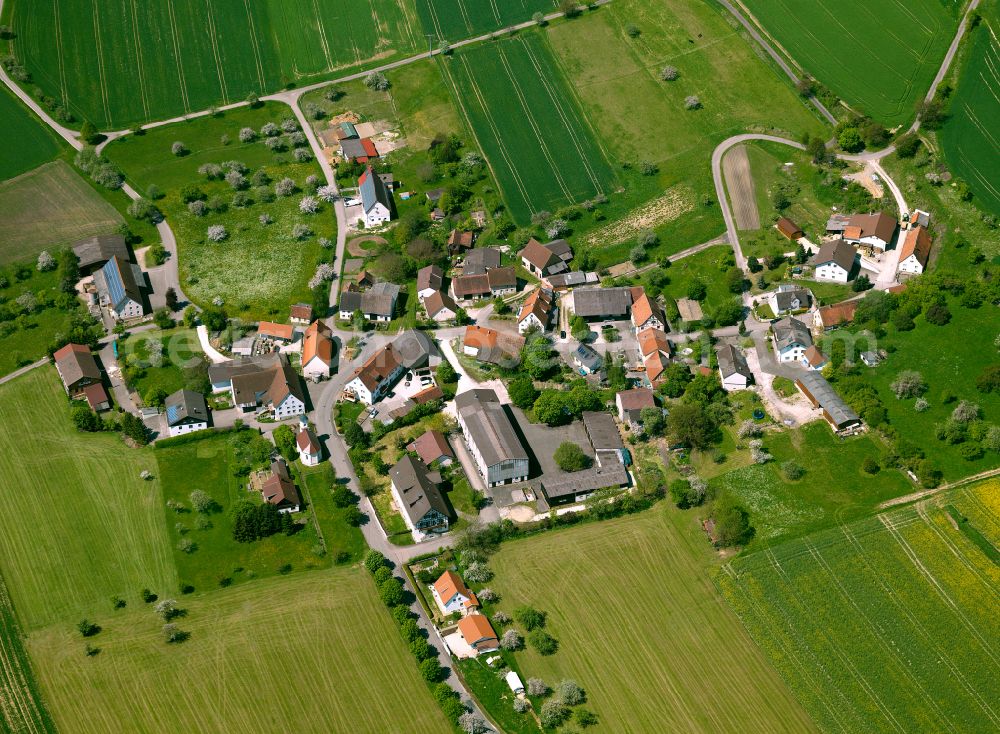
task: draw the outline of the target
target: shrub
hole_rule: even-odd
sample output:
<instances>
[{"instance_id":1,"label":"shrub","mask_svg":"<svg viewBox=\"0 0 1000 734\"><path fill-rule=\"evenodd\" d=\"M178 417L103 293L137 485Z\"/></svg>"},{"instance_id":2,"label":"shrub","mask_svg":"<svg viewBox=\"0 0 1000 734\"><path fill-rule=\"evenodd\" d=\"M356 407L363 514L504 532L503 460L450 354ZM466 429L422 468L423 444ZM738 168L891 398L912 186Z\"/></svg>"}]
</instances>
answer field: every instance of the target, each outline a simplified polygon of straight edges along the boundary
<instances>
[{"instance_id":1,"label":"shrub","mask_svg":"<svg viewBox=\"0 0 1000 734\"><path fill-rule=\"evenodd\" d=\"M805 469L796 462L792 460L788 460L781 464L781 469L787 480L794 481L799 479L805 474Z\"/></svg>"},{"instance_id":2,"label":"shrub","mask_svg":"<svg viewBox=\"0 0 1000 734\"><path fill-rule=\"evenodd\" d=\"M243 127L239 132L238 137L241 143L247 143L251 142L256 139L257 135L256 131L248 127Z\"/></svg>"},{"instance_id":3,"label":"shrub","mask_svg":"<svg viewBox=\"0 0 1000 734\"><path fill-rule=\"evenodd\" d=\"M692 95L685 98L684 105L686 110L696 110L702 107L699 97L695 95Z\"/></svg>"},{"instance_id":4,"label":"shrub","mask_svg":"<svg viewBox=\"0 0 1000 734\"><path fill-rule=\"evenodd\" d=\"M525 628L528 632L545 627L546 621L546 614L529 606L521 606L515 610L514 617L519 624Z\"/></svg>"},{"instance_id":5,"label":"shrub","mask_svg":"<svg viewBox=\"0 0 1000 734\"><path fill-rule=\"evenodd\" d=\"M573 679L563 679L557 686L556 691L558 696L563 703L569 706L575 706L584 703L586 699L585 691Z\"/></svg>"},{"instance_id":6,"label":"shrub","mask_svg":"<svg viewBox=\"0 0 1000 734\"><path fill-rule=\"evenodd\" d=\"M554 454L553 458L561 470L568 472L573 472L582 470L591 466L592 462L591 457L587 456L577 444L572 442L564 442L559 445Z\"/></svg>"},{"instance_id":7,"label":"shrub","mask_svg":"<svg viewBox=\"0 0 1000 734\"><path fill-rule=\"evenodd\" d=\"M227 231L223 225L216 224L208 226L206 233L207 239L213 242L220 242L225 240L228 236Z\"/></svg>"},{"instance_id":8,"label":"shrub","mask_svg":"<svg viewBox=\"0 0 1000 734\"><path fill-rule=\"evenodd\" d=\"M185 155L189 152L187 148L183 142L179 141L175 141L171 147L171 151L173 155L177 156L181 156Z\"/></svg>"},{"instance_id":9,"label":"shrub","mask_svg":"<svg viewBox=\"0 0 1000 734\"><path fill-rule=\"evenodd\" d=\"M529 678L527 682L526 688L528 695L537 697L546 695L549 691L549 689L542 679L538 678Z\"/></svg>"},{"instance_id":10,"label":"shrub","mask_svg":"<svg viewBox=\"0 0 1000 734\"><path fill-rule=\"evenodd\" d=\"M557 640L541 629L536 629L528 634L528 643L541 655L546 656L554 654L558 648L558 644Z\"/></svg>"},{"instance_id":11,"label":"shrub","mask_svg":"<svg viewBox=\"0 0 1000 734\"><path fill-rule=\"evenodd\" d=\"M895 380L891 383L890 388L898 399L921 396L927 390L927 386L922 376L919 372L912 370L907 370L900 373Z\"/></svg>"},{"instance_id":12,"label":"shrub","mask_svg":"<svg viewBox=\"0 0 1000 734\"><path fill-rule=\"evenodd\" d=\"M560 701L556 699L549 699L542 704L541 710L539 716L542 726L546 728L555 728L560 726L570 715L570 710Z\"/></svg>"}]
</instances>

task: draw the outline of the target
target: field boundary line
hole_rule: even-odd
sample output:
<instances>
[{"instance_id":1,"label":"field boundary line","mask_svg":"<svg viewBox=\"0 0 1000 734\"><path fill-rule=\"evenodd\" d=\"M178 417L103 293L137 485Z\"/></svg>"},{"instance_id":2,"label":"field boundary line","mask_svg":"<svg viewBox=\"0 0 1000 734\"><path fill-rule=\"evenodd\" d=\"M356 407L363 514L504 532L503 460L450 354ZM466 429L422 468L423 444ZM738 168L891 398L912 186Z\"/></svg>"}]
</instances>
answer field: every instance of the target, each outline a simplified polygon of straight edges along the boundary
<instances>
[{"instance_id":1,"label":"field boundary line","mask_svg":"<svg viewBox=\"0 0 1000 734\"><path fill-rule=\"evenodd\" d=\"M265 85L262 62L256 28L251 9L250 0L244 0L244 6L246 10L252 45L254 53L257 75L261 93L263 93Z\"/></svg>"},{"instance_id":2,"label":"field boundary line","mask_svg":"<svg viewBox=\"0 0 1000 734\"><path fill-rule=\"evenodd\" d=\"M575 199L567 187L549 148L531 113L531 109L515 79L503 48L503 44L497 44L499 55L509 81L521 105L522 110L537 138L540 149L551 166L556 179L560 187L570 203Z\"/></svg>"},{"instance_id":3,"label":"field boundary line","mask_svg":"<svg viewBox=\"0 0 1000 734\"><path fill-rule=\"evenodd\" d=\"M474 33L472 21L468 13L468 9L465 4L464 0L456 0L460 12L465 23L467 32L470 34ZM435 0L427 0L428 3L433 4Z\"/></svg>"},{"instance_id":4,"label":"field boundary line","mask_svg":"<svg viewBox=\"0 0 1000 734\"><path fill-rule=\"evenodd\" d=\"M555 93L550 79L544 74L540 64L529 44L524 39L519 39L532 65L535 69L543 86L552 102L552 106L560 117L574 146L577 151L590 179L598 192L603 193L603 189L594 172L587 157L584 152L577 134L561 101ZM561 73L561 70L557 69L557 73Z\"/></svg>"},{"instance_id":5,"label":"field boundary line","mask_svg":"<svg viewBox=\"0 0 1000 734\"><path fill-rule=\"evenodd\" d=\"M997 664L997 660L993 654L993 650L979 632L975 625L970 622L962 610L921 561L918 555L897 529L883 521L892 536L900 546L910 561L920 572L946 604L952 609L963 624L980 643L993 661ZM879 515L880 521L885 515Z\"/></svg>"},{"instance_id":6,"label":"field boundary line","mask_svg":"<svg viewBox=\"0 0 1000 734\"><path fill-rule=\"evenodd\" d=\"M908 734L891 711L876 693L867 680L856 667L850 658L846 656L824 630L822 636L854 680L892 725L901 734ZM790 579L778 561L772 549L768 548L765 552L770 558L774 568L785 582L785 586L791 591L791 595L800 611L805 617L807 611Z\"/></svg>"},{"instance_id":7,"label":"field boundary line","mask_svg":"<svg viewBox=\"0 0 1000 734\"><path fill-rule=\"evenodd\" d=\"M1000 476L1000 467L975 474L938 487L923 490L888 500L878 505L876 510L883 510L927 498L951 489L960 487L983 480Z\"/></svg>"},{"instance_id":8,"label":"field boundary line","mask_svg":"<svg viewBox=\"0 0 1000 734\"><path fill-rule=\"evenodd\" d=\"M136 0L129 0L129 6L131 10L132 22L133 38L136 45L136 57L137 77L139 82L140 92L144 113L147 118L150 114L149 111L142 56L141 45L138 22L138 8Z\"/></svg>"},{"instance_id":9,"label":"field boundary line","mask_svg":"<svg viewBox=\"0 0 1000 734\"><path fill-rule=\"evenodd\" d=\"M433 24L434 26L435 32L439 39L443 39L444 37L442 28L440 24L440 20L435 7L433 0L421 0L427 8Z\"/></svg>"},{"instance_id":10,"label":"field boundary line","mask_svg":"<svg viewBox=\"0 0 1000 734\"><path fill-rule=\"evenodd\" d=\"M168 12L171 28L171 33L173 44L178 75L178 81L185 113L190 112L190 105L187 92L186 81L183 70L182 57L180 50L176 20L172 2L167 2L166 5Z\"/></svg>"},{"instance_id":11,"label":"field boundary line","mask_svg":"<svg viewBox=\"0 0 1000 734\"><path fill-rule=\"evenodd\" d=\"M965 497L982 512L992 525L996 526L996 528L1000 528L1000 516L998 516L986 505L982 501L972 487L964 487L960 495Z\"/></svg>"},{"instance_id":12,"label":"field boundary line","mask_svg":"<svg viewBox=\"0 0 1000 734\"><path fill-rule=\"evenodd\" d=\"M493 133L496 140L500 143L501 138L480 90L464 56L461 61L473 92ZM502 158L508 165L514 183L530 212L535 213L531 200L516 168L508 155L504 147L501 143L499 147ZM456 101L464 116L472 134L479 145L480 151L485 149L463 103L456 83L452 80ZM485 152L484 157L499 187L503 188L501 180Z\"/></svg>"},{"instance_id":13,"label":"field boundary line","mask_svg":"<svg viewBox=\"0 0 1000 734\"><path fill-rule=\"evenodd\" d=\"M832 568L808 539L804 537L803 541L812 556L834 584L841 596L865 622L868 629L873 632L881 647L889 653L891 658L895 659L905 676L932 706L952 731L957 731L918 678L914 676L900 656L898 650L886 640L881 625L873 621L846 590ZM933 643L930 636L907 609L904 614L911 623L915 632L935 649L938 649ZM947 665L961 680L968 692L977 697L975 690L970 686L949 658Z\"/></svg>"},{"instance_id":14,"label":"field boundary line","mask_svg":"<svg viewBox=\"0 0 1000 734\"><path fill-rule=\"evenodd\" d=\"M214 13L212 9L212 0L205 0L209 34L213 55L215 60L217 75L219 79L223 102L228 103L229 97L224 75L223 66L217 40L217 34Z\"/></svg>"},{"instance_id":15,"label":"field boundary line","mask_svg":"<svg viewBox=\"0 0 1000 734\"><path fill-rule=\"evenodd\" d=\"M870 565L864 549L845 525L840 527L846 538L857 549L858 554L865 566L894 604L910 622L913 627L924 639L926 644L933 649L946 664L954 676L978 703L986 715L997 724L1000 724L995 713L987 702L983 700L975 686L969 683L961 671L960 667L948 656L947 651L935 642L934 636L927 632L915 617L912 612L890 585L886 583L884 575ZM940 712L936 702L928 695L927 700ZM944 719L954 731L949 719L941 712Z\"/></svg>"},{"instance_id":16,"label":"field boundary line","mask_svg":"<svg viewBox=\"0 0 1000 734\"><path fill-rule=\"evenodd\" d=\"M1000 593L997 589L993 580L984 576L981 570L972 563L967 556L941 528L936 525L927 510L927 506L923 503L918 503L915 509L922 520L945 545L952 554L977 578L996 599L1000 602Z\"/></svg>"},{"instance_id":17,"label":"field boundary line","mask_svg":"<svg viewBox=\"0 0 1000 734\"><path fill-rule=\"evenodd\" d=\"M816 700L820 702L830 715L844 731L850 731L838 714L838 709L830 705L828 698L830 690L835 691L849 711L850 705L843 692L836 685L829 673L816 657L816 652L803 645L805 652L816 664L811 669L801 658L801 650L795 650L790 641L786 642L777 637L771 636L769 640L778 644L788 661L800 670L799 680L809 679L811 688L816 695ZM731 562L723 565L722 569L743 592L745 598L749 604L751 613L761 622L765 629L768 616L761 608L761 603L746 584L742 583L742 577L732 567ZM777 608L785 623L789 638L794 637L794 626L782 607L778 604ZM816 678L815 671L821 671L828 684L825 688ZM782 678L791 686L789 682L782 673Z\"/></svg>"},{"instance_id":18,"label":"field boundary line","mask_svg":"<svg viewBox=\"0 0 1000 734\"><path fill-rule=\"evenodd\" d=\"M313 14L317 24L317 30L319 35L321 47L323 51L327 64L327 69L331 71L334 67L325 33L325 27L322 20L317 0L312 0ZM355 53L357 58L357 50L355 46Z\"/></svg>"},{"instance_id":19,"label":"field boundary line","mask_svg":"<svg viewBox=\"0 0 1000 734\"><path fill-rule=\"evenodd\" d=\"M98 71L98 80L100 87L102 102L106 118L110 124L112 119L109 106L108 99L107 81L105 70L101 27L98 7L100 3L94 2L92 15L94 31L95 49L95 56L97 61Z\"/></svg>"}]
</instances>

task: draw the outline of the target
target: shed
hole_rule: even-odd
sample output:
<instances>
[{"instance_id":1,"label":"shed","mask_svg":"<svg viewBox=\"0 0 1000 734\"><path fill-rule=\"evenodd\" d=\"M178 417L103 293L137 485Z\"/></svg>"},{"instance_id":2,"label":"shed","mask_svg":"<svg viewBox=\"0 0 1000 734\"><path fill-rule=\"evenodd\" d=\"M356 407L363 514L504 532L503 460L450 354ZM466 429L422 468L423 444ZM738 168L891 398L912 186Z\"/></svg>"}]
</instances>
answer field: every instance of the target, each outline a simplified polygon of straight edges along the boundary
<instances>
[{"instance_id":1,"label":"shed","mask_svg":"<svg viewBox=\"0 0 1000 734\"><path fill-rule=\"evenodd\" d=\"M524 693L525 689L523 684L517 673L513 671L509 671L505 677L507 684L515 695L520 695Z\"/></svg>"}]
</instances>

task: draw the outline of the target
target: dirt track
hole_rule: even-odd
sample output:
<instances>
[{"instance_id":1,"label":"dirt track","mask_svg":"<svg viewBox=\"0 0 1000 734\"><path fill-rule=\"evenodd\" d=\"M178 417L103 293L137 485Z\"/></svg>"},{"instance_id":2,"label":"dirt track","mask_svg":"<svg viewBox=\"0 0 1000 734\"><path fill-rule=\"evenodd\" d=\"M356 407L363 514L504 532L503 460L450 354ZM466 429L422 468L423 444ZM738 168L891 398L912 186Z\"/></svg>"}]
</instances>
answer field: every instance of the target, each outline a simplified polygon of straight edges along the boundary
<instances>
[{"instance_id":1,"label":"dirt track","mask_svg":"<svg viewBox=\"0 0 1000 734\"><path fill-rule=\"evenodd\" d=\"M378 245L383 245L387 244L387 240L383 237L371 235L367 235L354 238L348 242L347 247L349 254L355 257L366 257L375 253L361 246L364 243L372 243Z\"/></svg>"},{"instance_id":2,"label":"dirt track","mask_svg":"<svg viewBox=\"0 0 1000 734\"><path fill-rule=\"evenodd\" d=\"M743 230L760 230L760 218L756 200L754 184L746 145L739 145L727 153L723 160L723 170L726 182L726 186L732 201L734 215L738 229Z\"/></svg>"}]
</instances>

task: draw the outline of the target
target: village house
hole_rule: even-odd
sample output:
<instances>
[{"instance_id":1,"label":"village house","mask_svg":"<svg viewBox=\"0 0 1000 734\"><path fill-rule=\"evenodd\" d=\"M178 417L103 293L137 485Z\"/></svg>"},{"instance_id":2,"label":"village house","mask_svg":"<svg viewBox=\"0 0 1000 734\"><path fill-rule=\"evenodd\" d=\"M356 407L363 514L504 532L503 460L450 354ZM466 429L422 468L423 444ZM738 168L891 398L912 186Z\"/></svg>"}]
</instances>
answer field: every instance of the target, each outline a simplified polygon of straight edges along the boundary
<instances>
[{"instance_id":1,"label":"village house","mask_svg":"<svg viewBox=\"0 0 1000 734\"><path fill-rule=\"evenodd\" d=\"M339 315L342 320L350 320L356 311L360 311L368 320L382 323L391 321L395 313L400 287L395 284L384 282L373 284L368 290L361 292L348 290L342 293L339 306Z\"/></svg>"},{"instance_id":2,"label":"village house","mask_svg":"<svg viewBox=\"0 0 1000 734\"><path fill-rule=\"evenodd\" d=\"M519 311L517 319L519 333L523 334L533 329L543 332L548 330L553 313L553 299L551 291L541 288L537 288L526 298Z\"/></svg>"},{"instance_id":3,"label":"village house","mask_svg":"<svg viewBox=\"0 0 1000 734\"><path fill-rule=\"evenodd\" d=\"M257 332L259 336L268 338L274 341L289 343L294 339L294 327L290 324L280 324L268 321L262 321L258 323Z\"/></svg>"},{"instance_id":4,"label":"village house","mask_svg":"<svg viewBox=\"0 0 1000 734\"><path fill-rule=\"evenodd\" d=\"M375 280L371 273L366 270L361 270L353 279L354 284L360 289L364 289L374 285Z\"/></svg>"},{"instance_id":5,"label":"village house","mask_svg":"<svg viewBox=\"0 0 1000 734\"><path fill-rule=\"evenodd\" d=\"M810 308L811 299L809 291L790 284L782 284L768 296L768 303L775 316L779 316L783 314Z\"/></svg>"},{"instance_id":6,"label":"village house","mask_svg":"<svg viewBox=\"0 0 1000 734\"><path fill-rule=\"evenodd\" d=\"M369 138L349 137L345 137L339 141L340 143L341 154L347 162L367 163L380 157L373 141Z\"/></svg>"},{"instance_id":7,"label":"village house","mask_svg":"<svg viewBox=\"0 0 1000 734\"><path fill-rule=\"evenodd\" d=\"M727 391L746 389L755 380L743 352L731 344L722 344L716 350L716 356L722 387Z\"/></svg>"},{"instance_id":8,"label":"village house","mask_svg":"<svg viewBox=\"0 0 1000 734\"><path fill-rule=\"evenodd\" d=\"M112 317L118 320L128 320L143 317L145 310L141 284L145 284L145 278L139 266L114 254L102 268L94 273L94 282L102 305L107 307Z\"/></svg>"},{"instance_id":9,"label":"village house","mask_svg":"<svg viewBox=\"0 0 1000 734\"><path fill-rule=\"evenodd\" d=\"M490 269L486 273L456 276L451 280L451 293L457 301L471 301L490 298L498 296L510 295L516 292L517 280L515 269L509 266Z\"/></svg>"},{"instance_id":10,"label":"village house","mask_svg":"<svg viewBox=\"0 0 1000 734\"><path fill-rule=\"evenodd\" d=\"M489 389L475 389L459 394L456 398L455 403L458 421L472 456L481 475L489 487L526 481L529 474L529 457L515 430L510 417L494 391Z\"/></svg>"},{"instance_id":11,"label":"village house","mask_svg":"<svg viewBox=\"0 0 1000 734\"><path fill-rule=\"evenodd\" d=\"M448 253L453 256L459 254L465 250L469 249L474 245L475 236L473 232L465 231L461 231L457 229L453 229L450 233L447 241Z\"/></svg>"},{"instance_id":12,"label":"village house","mask_svg":"<svg viewBox=\"0 0 1000 734\"><path fill-rule=\"evenodd\" d=\"M623 319L629 316L632 303L633 290L626 287L615 287L613 288L578 288L573 291L572 295L574 315L589 320Z\"/></svg>"},{"instance_id":13,"label":"village house","mask_svg":"<svg viewBox=\"0 0 1000 734\"><path fill-rule=\"evenodd\" d=\"M547 502L550 506L583 502L596 491L627 486L630 481L628 471L620 461L615 459L604 465L595 465L587 469L575 472L543 475L540 485Z\"/></svg>"},{"instance_id":14,"label":"village house","mask_svg":"<svg viewBox=\"0 0 1000 734\"><path fill-rule=\"evenodd\" d=\"M813 345L811 333L804 323L793 317L787 317L772 325L774 340L774 346L779 362L796 362L801 360L807 348Z\"/></svg>"},{"instance_id":15,"label":"village house","mask_svg":"<svg viewBox=\"0 0 1000 734\"><path fill-rule=\"evenodd\" d=\"M382 179L375 175L371 167L368 167L359 179L359 190L363 211L362 221L366 227L376 227L392 219L394 208L392 196Z\"/></svg>"},{"instance_id":16,"label":"village house","mask_svg":"<svg viewBox=\"0 0 1000 734\"><path fill-rule=\"evenodd\" d=\"M666 335L661 329L647 328L638 332L637 338L642 367L646 383L651 387L658 386L662 373L668 365L673 353L673 349Z\"/></svg>"},{"instance_id":17,"label":"village house","mask_svg":"<svg viewBox=\"0 0 1000 734\"><path fill-rule=\"evenodd\" d=\"M804 368L811 370L821 370L826 364L828 360L814 344L806 349L801 359L801 363Z\"/></svg>"},{"instance_id":18,"label":"village house","mask_svg":"<svg viewBox=\"0 0 1000 734\"><path fill-rule=\"evenodd\" d=\"M776 228L783 236L792 241L796 241L804 236L803 230L788 218L784 217L780 217L775 225Z\"/></svg>"},{"instance_id":19,"label":"village house","mask_svg":"<svg viewBox=\"0 0 1000 734\"><path fill-rule=\"evenodd\" d=\"M418 270L416 278L417 296L422 300L430 296L432 293L440 291L443 284L444 274L441 268L436 265L429 265Z\"/></svg>"},{"instance_id":20,"label":"village house","mask_svg":"<svg viewBox=\"0 0 1000 734\"><path fill-rule=\"evenodd\" d=\"M823 376L811 370L798 379L795 384L815 408L821 409L823 416L836 432L851 430L861 427L861 420L857 413L846 403Z\"/></svg>"},{"instance_id":21,"label":"village house","mask_svg":"<svg viewBox=\"0 0 1000 734\"><path fill-rule=\"evenodd\" d=\"M296 436L296 444L300 460L304 466L315 466L319 465L322 459L322 446L317 436L307 425L302 425Z\"/></svg>"},{"instance_id":22,"label":"village house","mask_svg":"<svg viewBox=\"0 0 1000 734\"><path fill-rule=\"evenodd\" d=\"M615 399L618 417L621 422L629 426L632 430L637 432L641 430L642 426L641 411L648 408L655 409L656 404L653 392L648 388L636 388L618 392Z\"/></svg>"},{"instance_id":23,"label":"village house","mask_svg":"<svg viewBox=\"0 0 1000 734\"><path fill-rule=\"evenodd\" d=\"M334 358L335 346L331 330L322 321L316 320L306 330L303 338L301 360L303 376L315 381L330 377L334 368Z\"/></svg>"},{"instance_id":24,"label":"village house","mask_svg":"<svg viewBox=\"0 0 1000 734\"><path fill-rule=\"evenodd\" d=\"M525 247L519 254L523 267L531 273L541 278L569 271L567 263L572 257L572 252L565 240L557 240L545 245L531 237Z\"/></svg>"},{"instance_id":25,"label":"village house","mask_svg":"<svg viewBox=\"0 0 1000 734\"><path fill-rule=\"evenodd\" d=\"M474 248L468 252L462 265L462 274L467 276L470 275L480 275L501 266L502 253L497 249L490 247Z\"/></svg>"},{"instance_id":26,"label":"village house","mask_svg":"<svg viewBox=\"0 0 1000 734\"><path fill-rule=\"evenodd\" d=\"M897 272L901 274L916 275L923 273L926 268L932 246L932 242L928 230L924 227L918 225L908 230L900 251Z\"/></svg>"},{"instance_id":27,"label":"village house","mask_svg":"<svg viewBox=\"0 0 1000 734\"><path fill-rule=\"evenodd\" d=\"M883 251L894 242L898 221L884 212L879 212L874 214L834 215L827 222L826 230L828 235L836 235L849 243Z\"/></svg>"},{"instance_id":28,"label":"village house","mask_svg":"<svg viewBox=\"0 0 1000 734\"><path fill-rule=\"evenodd\" d=\"M825 242L812 260L814 267L816 280L830 281L844 283L848 283L855 266L856 252L853 246L841 238Z\"/></svg>"},{"instance_id":29,"label":"village house","mask_svg":"<svg viewBox=\"0 0 1000 734\"><path fill-rule=\"evenodd\" d=\"M423 300L423 305L428 318L436 322L440 323L454 320L458 314L459 308L453 299L446 293L436 291Z\"/></svg>"},{"instance_id":30,"label":"village house","mask_svg":"<svg viewBox=\"0 0 1000 734\"><path fill-rule=\"evenodd\" d=\"M603 368L604 362L603 357L587 344L580 343L572 353L572 359L573 363L582 374L586 375L600 373Z\"/></svg>"},{"instance_id":31,"label":"village house","mask_svg":"<svg viewBox=\"0 0 1000 734\"><path fill-rule=\"evenodd\" d=\"M489 621L485 616L477 613L463 617L458 623L458 631L464 641L477 653L493 651L499 648L498 638Z\"/></svg>"},{"instance_id":32,"label":"village house","mask_svg":"<svg viewBox=\"0 0 1000 734\"><path fill-rule=\"evenodd\" d=\"M81 275L88 275L101 268L113 257L117 257L122 262L129 262L131 257L127 243L121 235L113 234L111 235L99 235L80 240L72 245L72 249L78 260L78 267Z\"/></svg>"},{"instance_id":33,"label":"village house","mask_svg":"<svg viewBox=\"0 0 1000 734\"><path fill-rule=\"evenodd\" d=\"M296 326L308 326L313 320L313 310L312 305L300 303L290 306L290 323Z\"/></svg>"},{"instance_id":34,"label":"village house","mask_svg":"<svg viewBox=\"0 0 1000 734\"><path fill-rule=\"evenodd\" d=\"M53 360L60 378L68 395L73 399L81 399L86 400L91 409L98 412L110 409L110 399L102 383L102 373L89 347L81 344L69 343L53 353Z\"/></svg>"},{"instance_id":35,"label":"village house","mask_svg":"<svg viewBox=\"0 0 1000 734\"><path fill-rule=\"evenodd\" d=\"M424 464L408 455L404 455L389 471L391 489L396 505L416 542L421 542L431 535L445 533L449 528L449 511L441 491L437 485L441 482L441 476L436 472L429 472Z\"/></svg>"},{"instance_id":36,"label":"village house","mask_svg":"<svg viewBox=\"0 0 1000 734\"><path fill-rule=\"evenodd\" d=\"M277 421L306 413L305 395L298 375L290 365L283 354L272 354L240 359L209 366L209 378L215 392L229 392L236 407L243 413L271 412Z\"/></svg>"},{"instance_id":37,"label":"village house","mask_svg":"<svg viewBox=\"0 0 1000 734\"><path fill-rule=\"evenodd\" d=\"M667 322L662 309L658 303L647 295L642 289L637 289L638 292L632 303L631 316L633 327L636 332L647 328L651 328L666 331L667 327Z\"/></svg>"},{"instance_id":38,"label":"village house","mask_svg":"<svg viewBox=\"0 0 1000 734\"><path fill-rule=\"evenodd\" d=\"M298 489L290 477L287 466L283 459L279 458L271 463L271 475L261 484L261 495L265 502L275 506L280 514L297 513L301 508L301 500Z\"/></svg>"},{"instance_id":39,"label":"village house","mask_svg":"<svg viewBox=\"0 0 1000 734\"><path fill-rule=\"evenodd\" d=\"M405 371L428 366L432 357L437 355L436 349L428 337L420 332L410 330L400 335L392 342L379 348L362 366L356 369L352 378L345 386L345 390L354 394L358 400L367 405L372 405L380 400L389 392Z\"/></svg>"},{"instance_id":40,"label":"village house","mask_svg":"<svg viewBox=\"0 0 1000 734\"><path fill-rule=\"evenodd\" d=\"M826 331L851 322L853 321L855 312L860 300L851 300L820 308L814 312L813 319L814 330L819 331Z\"/></svg>"},{"instance_id":41,"label":"village house","mask_svg":"<svg viewBox=\"0 0 1000 734\"><path fill-rule=\"evenodd\" d=\"M475 594L467 588L460 576L451 570L446 570L434 583L431 587L433 598L444 615L455 613L460 613L464 615L474 612L479 606L479 602Z\"/></svg>"},{"instance_id":42,"label":"village house","mask_svg":"<svg viewBox=\"0 0 1000 734\"><path fill-rule=\"evenodd\" d=\"M168 436L173 437L208 429L209 412L204 396L200 393L185 389L181 389L170 395L165 400L165 414Z\"/></svg>"},{"instance_id":43,"label":"village house","mask_svg":"<svg viewBox=\"0 0 1000 734\"><path fill-rule=\"evenodd\" d=\"M463 342L463 353L480 361L492 364L511 366L519 363L521 351L525 343L525 338L519 335L503 332L477 325L470 325L466 327Z\"/></svg>"},{"instance_id":44,"label":"village house","mask_svg":"<svg viewBox=\"0 0 1000 734\"><path fill-rule=\"evenodd\" d=\"M598 284L600 279L596 272L573 271L549 276L541 280L551 289L557 291L562 291L581 286Z\"/></svg>"},{"instance_id":45,"label":"village house","mask_svg":"<svg viewBox=\"0 0 1000 734\"><path fill-rule=\"evenodd\" d=\"M407 450L415 452L422 462L429 467L434 465L445 466L449 464L454 460L455 456L445 436L440 431L428 430L406 446Z\"/></svg>"}]
</instances>

